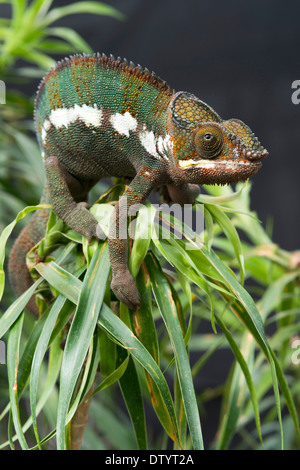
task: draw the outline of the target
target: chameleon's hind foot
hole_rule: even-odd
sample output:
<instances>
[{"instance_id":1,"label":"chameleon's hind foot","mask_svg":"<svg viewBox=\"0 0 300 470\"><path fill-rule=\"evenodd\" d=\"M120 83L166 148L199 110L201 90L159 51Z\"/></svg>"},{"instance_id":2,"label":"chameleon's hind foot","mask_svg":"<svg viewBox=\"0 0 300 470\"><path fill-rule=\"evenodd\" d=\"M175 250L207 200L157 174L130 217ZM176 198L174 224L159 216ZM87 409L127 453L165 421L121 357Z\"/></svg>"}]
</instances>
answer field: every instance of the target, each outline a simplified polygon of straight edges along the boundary
<instances>
[{"instance_id":1,"label":"chameleon's hind foot","mask_svg":"<svg viewBox=\"0 0 300 470\"><path fill-rule=\"evenodd\" d=\"M113 276L112 282L111 284L111 288L118 299L126 305L132 310L136 310L140 304L140 295L138 291L135 283L129 271L124 271L126 272L119 273Z\"/></svg>"},{"instance_id":2,"label":"chameleon's hind foot","mask_svg":"<svg viewBox=\"0 0 300 470\"><path fill-rule=\"evenodd\" d=\"M195 200L200 193L200 187L196 184L187 183L182 185L168 184L167 186L170 197L173 203L177 203L181 205L188 204L194 204Z\"/></svg>"},{"instance_id":3,"label":"chameleon's hind foot","mask_svg":"<svg viewBox=\"0 0 300 470\"><path fill-rule=\"evenodd\" d=\"M172 202L168 189L166 185L163 185L157 188L157 192L161 198L164 203L170 204Z\"/></svg>"}]
</instances>

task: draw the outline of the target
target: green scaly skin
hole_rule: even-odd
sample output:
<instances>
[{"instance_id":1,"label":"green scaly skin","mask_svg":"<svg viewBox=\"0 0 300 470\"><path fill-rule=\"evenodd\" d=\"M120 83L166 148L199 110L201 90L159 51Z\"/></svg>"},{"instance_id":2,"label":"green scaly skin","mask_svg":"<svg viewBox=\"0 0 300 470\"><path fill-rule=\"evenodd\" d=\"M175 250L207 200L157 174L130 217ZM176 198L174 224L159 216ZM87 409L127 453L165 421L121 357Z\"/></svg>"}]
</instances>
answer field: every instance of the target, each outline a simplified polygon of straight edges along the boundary
<instances>
[{"instance_id":1,"label":"green scaly skin","mask_svg":"<svg viewBox=\"0 0 300 470\"><path fill-rule=\"evenodd\" d=\"M261 159L268 155L248 126L236 119L222 120L215 111L192 94L185 92L176 92L152 72L123 60L98 54L91 56L73 56L58 63L54 69L50 70L39 86L35 106L35 120L37 136L44 160L47 179L47 188L43 201L52 204L54 212L72 228L89 239L97 236L97 222L86 208L87 195L92 186L104 176L128 177L131 181L126 191L115 206L114 216L117 222L111 224L108 243L113 276L111 287L118 299L134 310L139 304L139 294L128 268L128 241L120 236L119 229L126 220L130 206L144 203L151 191L160 185L166 187L171 201L182 204L193 203L201 184L227 184L246 179L255 174L261 166ZM18 296L29 286L30 277L25 264L26 253L44 234L48 214L44 212L38 212L17 240L10 258L9 269L11 282Z\"/></svg>"}]
</instances>

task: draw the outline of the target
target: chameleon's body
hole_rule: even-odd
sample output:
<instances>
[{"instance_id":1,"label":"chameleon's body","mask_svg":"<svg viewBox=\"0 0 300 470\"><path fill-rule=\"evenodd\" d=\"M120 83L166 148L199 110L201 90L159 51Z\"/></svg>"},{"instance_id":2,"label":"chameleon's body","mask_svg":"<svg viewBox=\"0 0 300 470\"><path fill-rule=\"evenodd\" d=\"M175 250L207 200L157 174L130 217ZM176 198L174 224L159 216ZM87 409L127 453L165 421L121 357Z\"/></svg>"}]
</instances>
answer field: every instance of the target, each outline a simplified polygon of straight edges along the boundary
<instances>
[{"instance_id":1,"label":"chameleon's body","mask_svg":"<svg viewBox=\"0 0 300 470\"><path fill-rule=\"evenodd\" d=\"M51 203L56 214L72 228L90 239L96 235L97 222L87 209L84 202L91 187L101 178L107 176L131 177L132 181L115 208L116 220L124 220L131 205L137 203L143 203L153 188L166 184L171 200L182 204L193 202L198 193L198 184L224 184L246 179L257 172L261 165L260 159L268 155L249 128L239 120L223 121L211 108L194 96L185 92L177 93L153 73L120 59L98 54L93 56L75 56L60 62L46 75L39 88L35 105L35 119L37 136L45 163L47 182L42 201ZM11 282L18 295L32 283L25 264L25 253L43 236L47 221L48 211L39 211L18 238L11 254L9 266ZM127 265L127 241L118 237L119 227L112 224L109 236L109 247L113 278L112 288L118 298L134 309L139 304L139 295ZM31 302L30 308L34 311L35 307Z\"/></svg>"}]
</instances>

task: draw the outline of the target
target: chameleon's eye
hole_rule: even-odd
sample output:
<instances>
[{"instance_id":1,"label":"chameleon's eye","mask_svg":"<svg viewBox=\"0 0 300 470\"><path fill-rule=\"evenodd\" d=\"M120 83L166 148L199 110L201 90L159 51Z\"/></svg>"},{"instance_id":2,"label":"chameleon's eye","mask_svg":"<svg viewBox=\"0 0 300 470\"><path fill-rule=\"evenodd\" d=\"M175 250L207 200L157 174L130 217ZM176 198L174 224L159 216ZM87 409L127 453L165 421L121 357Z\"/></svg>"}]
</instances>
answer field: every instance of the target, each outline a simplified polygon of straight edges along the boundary
<instances>
[{"instance_id":1,"label":"chameleon's eye","mask_svg":"<svg viewBox=\"0 0 300 470\"><path fill-rule=\"evenodd\" d=\"M205 125L200 127L195 134L194 141L196 150L199 155L203 158L213 158L217 156L220 152L222 147L223 141L222 133L220 129L216 126L212 125Z\"/></svg>"}]
</instances>

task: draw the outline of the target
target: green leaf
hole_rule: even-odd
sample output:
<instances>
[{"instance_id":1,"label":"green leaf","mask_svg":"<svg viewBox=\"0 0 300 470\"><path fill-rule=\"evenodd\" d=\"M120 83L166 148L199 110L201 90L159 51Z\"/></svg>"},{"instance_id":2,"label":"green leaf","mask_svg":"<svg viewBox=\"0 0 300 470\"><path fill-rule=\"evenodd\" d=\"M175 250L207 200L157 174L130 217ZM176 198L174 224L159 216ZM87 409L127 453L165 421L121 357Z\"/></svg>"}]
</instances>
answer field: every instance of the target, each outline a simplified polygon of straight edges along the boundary
<instances>
[{"instance_id":1,"label":"green leaf","mask_svg":"<svg viewBox=\"0 0 300 470\"><path fill-rule=\"evenodd\" d=\"M243 373L248 386L248 388L251 397L258 434L261 441L262 442L260 419L258 404L257 400L255 387L247 363L242 354L240 348L239 348L230 332L226 326L218 316L216 316L217 321L227 339L228 342ZM231 433L226 430L227 417L231 415L230 411L231 410L227 409L226 414L226 420L224 416L222 423L222 431L218 438L218 442L220 442L219 449L223 449L222 437L226 438L227 443L230 437L231 437ZM241 401L241 394L242 390L239 382L236 383L237 388L236 393L232 392L234 396L239 395L238 403L242 402ZM237 406L237 401L233 400L233 406ZM238 414L236 411L236 417ZM233 430L236 428L233 426Z\"/></svg>"},{"instance_id":2,"label":"green leaf","mask_svg":"<svg viewBox=\"0 0 300 470\"><path fill-rule=\"evenodd\" d=\"M136 279L137 286L140 294L141 301L139 309L131 313L130 318L132 328L141 342L147 349L158 364L159 364L159 350L157 334L154 322L152 309L151 286L149 275L143 262ZM145 369L146 380L152 404L157 416L167 433L172 436L173 434L173 424L167 411L162 398L160 392L150 374Z\"/></svg>"},{"instance_id":3,"label":"green leaf","mask_svg":"<svg viewBox=\"0 0 300 470\"><path fill-rule=\"evenodd\" d=\"M283 394L286 401L287 406L294 423L299 440L300 438L300 431L297 410L292 396L291 391L288 385L280 364L273 350L270 350L270 355L272 359L270 360L272 368L271 371L272 371L273 383L277 379L280 385ZM278 392L275 397L276 398L277 410L280 408L280 398ZM281 425L281 441L283 447L283 431Z\"/></svg>"},{"instance_id":4,"label":"green leaf","mask_svg":"<svg viewBox=\"0 0 300 470\"><path fill-rule=\"evenodd\" d=\"M52 27L45 31L50 36L56 36L63 39L68 42L71 47L77 51L84 52L88 54L92 54L93 52L92 48L89 45L77 32L70 28L64 27Z\"/></svg>"},{"instance_id":5,"label":"green leaf","mask_svg":"<svg viewBox=\"0 0 300 470\"><path fill-rule=\"evenodd\" d=\"M8 3L11 3L13 8L12 14L13 13L12 17L13 21L12 23L15 27L16 26L20 23L23 16L26 8L27 6L27 0L12 0Z\"/></svg>"},{"instance_id":6,"label":"green leaf","mask_svg":"<svg viewBox=\"0 0 300 470\"><path fill-rule=\"evenodd\" d=\"M19 51L20 55L26 60L37 65L43 69L47 70L55 66L56 63L54 59L47 55L35 50L36 49L27 50L23 49Z\"/></svg>"},{"instance_id":7,"label":"green leaf","mask_svg":"<svg viewBox=\"0 0 300 470\"><path fill-rule=\"evenodd\" d=\"M110 386L119 380L125 372L128 365L129 360L129 356L127 356L115 370L101 382L99 386L95 389L91 397L95 395L106 388Z\"/></svg>"},{"instance_id":8,"label":"green leaf","mask_svg":"<svg viewBox=\"0 0 300 470\"><path fill-rule=\"evenodd\" d=\"M243 284L245 271L244 264L244 258L241 243L237 232L234 226L230 220L224 212L217 207L213 205L208 205L207 203L206 208L211 214L213 218L219 225L223 230L226 236L230 242L232 247L233 247L236 254L237 259L239 263L241 272L241 284Z\"/></svg>"},{"instance_id":9,"label":"green leaf","mask_svg":"<svg viewBox=\"0 0 300 470\"><path fill-rule=\"evenodd\" d=\"M97 321L99 311L101 307L104 295L106 284L110 269L110 264L108 259L107 244L98 247L92 259L83 282L76 311L71 325L65 346L61 370L59 401L58 406L57 429L57 445L60 450L65 449L65 430L66 418L74 389L94 332Z\"/></svg>"},{"instance_id":10,"label":"green leaf","mask_svg":"<svg viewBox=\"0 0 300 470\"><path fill-rule=\"evenodd\" d=\"M135 225L134 240L131 252L129 261L129 265L131 273L134 278L136 277L142 262L146 255L150 244L152 228L156 212L155 208L149 203L139 209L138 215L135 221Z\"/></svg>"},{"instance_id":11,"label":"green leaf","mask_svg":"<svg viewBox=\"0 0 300 470\"><path fill-rule=\"evenodd\" d=\"M106 331L99 327L99 349L101 369L101 375L108 378L112 374L115 372L116 352L116 344L107 333Z\"/></svg>"},{"instance_id":12,"label":"green leaf","mask_svg":"<svg viewBox=\"0 0 300 470\"><path fill-rule=\"evenodd\" d=\"M41 24L44 27L68 15L75 14L83 14L88 13L93 14L106 15L111 16L117 19L122 20L124 19L124 15L114 8L101 2L85 1L80 2L76 2L69 5L64 6L52 9L44 18Z\"/></svg>"},{"instance_id":13,"label":"green leaf","mask_svg":"<svg viewBox=\"0 0 300 470\"><path fill-rule=\"evenodd\" d=\"M213 232L214 228L213 219L210 213L206 207L204 205L204 211L205 223L206 231L207 235L206 244L209 250L211 249L212 242L213 240Z\"/></svg>"},{"instance_id":14,"label":"green leaf","mask_svg":"<svg viewBox=\"0 0 300 470\"><path fill-rule=\"evenodd\" d=\"M201 427L198 409L189 361L180 325L175 306L168 283L162 272L161 268L154 256L147 255L146 260L146 265L150 276L153 292L163 319L166 325L175 357L177 371L181 392L186 414L193 446L195 450L203 449L203 444Z\"/></svg>"},{"instance_id":15,"label":"green leaf","mask_svg":"<svg viewBox=\"0 0 300 470\"><path fill-rule=\"evenodd\" d=\"M53 329L56 323L57 319L66 300L63 296L59 296L56 300L51 309L48 315L38 342L35 351L32 363L30 381L30 401L31 413L33 424L35 434L39 448L41 449L41 445L40 441L37 427L36 414L36 405L38 392L39 378L40 369L46 352Z\"/></svg>"},{"instance_id":16,"label":"green leaf","mask_svg":"<svg viewBox=\"0 0 300 470\"><path fill-rule=\"evenodd\" d=\"M270 313L276 308L280 305L284 288L292 281L299 277L299 271L287 273L282 276L268 286L260 302L260 309L262 313L262 318L265 320Z\"/></svg>"},{"instance_id":17,"label":"green leaf","mask_svg":"<svg viewBox=\"0 0 300 470\"><path fill-rule=\"evenodd\" d=\"M43 53L50 54L70 54L74 53L74 47L66 42L62 40L54 39L44 39L42 43L36 46L37 50Z\"/></svg>"},{"instance_id":18,"label":"green leaf","mask_svg":"<svg viewBox=\"0 0 300 470\"><path fill-rule=\"evenodd\" d=\"M79 389L76 394L66 418L66 424L71 425L71 421L76 413L78 407L82 401L86 396L87 392L90 395L92 392L94 385L95 377L98 365L99 365L99 357L98 338L97 334L93 334L93 337L90 343L87 354L85 363L83 368L83 372L80 378ZM70 437L69 435L67 441Z\"/></svg>"},{"instance_id":19,"label":"green leaf","mask_svg":"<svg viewBox=\"0 0 300 470\"><path fill-rule=\"evenodd\" d=\"M38 286L42 281L42 279L39 279L28 289L20 296L15 300L2 316L0 320L0 339L8 331L11 326L17 319L21 314Z\"/></svg>"},{"instance_id":20,"label":"green leaf","mask_svg":"<svg viewBox=\"0 0 300 470\"><path fill-rule=\"evenodd\" d=\"M11 408L12 418L13 422L19 442L23 450L28 449L28 445L25 438L22 428L22 425L20 419L17 378L18 376L19 354L20 343L20 339L22 331L23 319L23 315L16 320L14 324L11 328L9 333L7 347L7 365L9 388L9 393Z\"/></svg>"},{"instance_id":21,"label":"green leaf","mask_svg":"<svg viewBox=\"0 0 300 470\"><path fill-rule=\"evenodd\" d=\"M13 137L21 151L24 156L24 158L30 167L31 168L35 168L34 177L35 184L36 184L40 187L44 186L45 180L45 175L44 164L42 159L40 150L37 144L28 136L25 133L16 131L17 130L13 129Z\"/></svg>"},{"instance_id":22,"label":"green leaf","mask_svg":"<svg viewBox=\"0 0 300 470\"><path fill-rule=\"evenodd\" d=\"M268 358L268 347L265 333L261 317L258 311L254 301L247 291L241 286L233 274L229 271L227 267L216 255L213 250L209 250L203 245L197 242L195 243L199 248L199 250L189 250L186 255L192 260L195 266L197 266L197 262L199 258L199 254L207 260L215 271L218 277L221 281L228 291L227 295L231 293L241 304L243 308L238 310L239 316L249 329L257 341L266 353Z\"/></svg>"},{"instance_id":23,"label":"green leaf","mask_svg":"<svg viewBox=\"0 0 300 470\"><path fill-rule=\"evenodd\" d=\"M53 261L47 263L39 263L34 267L45 280L51 285L65 295L65 296L72 301L74 300L74 291L76 294L76 298L78 298L80 294L81 290L81 283L76 277Z\"/></svg>"},{"instance_id":24,"label":"green leaf","mask_svg":"<svg viewBox=\"0 0 300 470\"><path fill-rule=\"evenodd\" d=\"M35 0L27 7L27 11L28 13L31 17L33 19L41 17L46 14L50 7L53 2L53 0Z\"/></svg>"},{"instance_id":25,"label":"green leaf","mask_svg":"<svg viewBox=\"0 0 300 470\"><path fill-rule=\"evenodd\" d=\"M37 415L40 413L52 392L56 384L60 369L62 354L63 352L60 345L60 340L58 337L53 343L50 348L47 375L45 382L43 383L43 387L42 392L36 407L36 411ZM24 424L22 428L24 434L32 425L32 417L30 416ZM0 449L5 448L9 444L8 440L0 445ZM12 436L12 443L17 439L17 435ZM22 371L21 364L20 360L19 369L21 373ZM19 384L18 389L19 393L18 396L20 399L20 393L21 395ZM19 381L19 375L18 377L18 383Z\"/></svg>"},{"instance_id":26,"label":"green leaf","mask_svg":"<svg viewBox=\"0 0 300 470\"><path fill-rule=\"evenodd\" d=\"M147 450L147 439L145 417L143 401L137 373L135 365L132 356L128 356L129 360L128 365L124 373L119 380L120 387L133 425L139 450ZM123 361L126 356L126 352L122 348L118 347L118 360Z\"/></svg>"},{"instance_id":27,"label":"green leaf","mask_svg":"<svg viewBox=\"0 0 300 470\"><path fill-rule=\"evenodd\" d=\"M159 391L166 411L169 417L169 423L171 423L171 432L169 426L166 430L170 436L175 442L179 443L177 423L172 399L168 385L159 367L147 349L142 345L138 339L126 325L111 311L107 305L103 304L100 313L98 320L99 325L106 329L111 335L119 341L142 366L149 374Z\"/></svg>"},{"instance_id":28,"label":"green leaf","mask_svg":"<svg viewBox=\"0 0 300 470\"><path fill-rule=\"evenodd\" d=\"M159 351L158 340L153 315L152 309L151 286L149 275L143 263L141 268L136 278L136 284L140 294L140 299L141 301L140 306L136 311L131 313L130 317L132 329L134 330L137 337L150 353L156 362L159 363Z\"/></svg>"},{"instance_id":29,"label":"green leaf","mask_svg":"<svg viewBox=\"0 0 300 470\"><path fill-rule=\"evenodd\" d=\"M104 377L108 377L115 372L116 366L116 345L115 343L103 328L98 327L99 345L99 352L101 368L101 375ZM104 300L104 302L110 305L111 299L110 285L107 285Z\"/></svg>"},{"instance_id":30,"label":"green leaf","mask_svg":"<svg viewBox=\"0 0 300 470\"><path fill-rule=\"evenodd\" d=\"M248 179L241 187L238 191L234 192L230 189L230 193L225 195L213 196L202 194L198 196L196 201L202 204L210 204L219 205L229 203L237 200L240 196L242 192L246 187L248 183Z\"/></svg>"}]
</instances>

